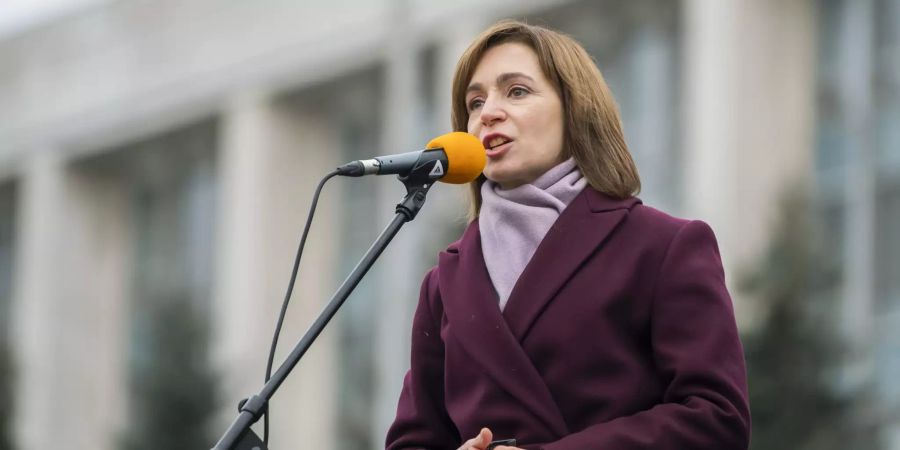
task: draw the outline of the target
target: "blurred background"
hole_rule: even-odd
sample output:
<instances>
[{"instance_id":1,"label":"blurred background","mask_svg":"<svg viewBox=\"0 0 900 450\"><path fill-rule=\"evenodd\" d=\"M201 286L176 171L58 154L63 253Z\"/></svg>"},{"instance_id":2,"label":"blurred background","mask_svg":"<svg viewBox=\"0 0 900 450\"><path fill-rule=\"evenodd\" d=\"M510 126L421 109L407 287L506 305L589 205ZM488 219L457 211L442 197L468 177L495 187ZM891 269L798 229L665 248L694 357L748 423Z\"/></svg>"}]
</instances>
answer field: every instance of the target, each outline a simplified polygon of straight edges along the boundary
<instances>
[{"instance_id":1,"label":"blurred background","mask_svg":"<svg viewBox=\"0 0 900 450\"><path fill-rule=\"evenodd\" d=\"M419 149L433 136L449 131L450 80L456 60L474 36L497 19L515 18L569 32L593 55L620 103L628 141L643 177L643 202L679 216L706 220L717 233L747 355L754 423L753 449L900 449L900 147L900 0L514 0L441 2L429 0L262 0L5 0L0 9L0 449L209 449L236 415L236 402L262 387L266 355L313 189L321 176L347 160ZM420 216L405 227L272 401L271 448L381 449L408 363L411 318L423 274L465 226L462 188L439 185ZM391 216L404 191L399 181L384 177L334 180L324 190L275 362L282 360Z\"/></svg>"}]
</instances>

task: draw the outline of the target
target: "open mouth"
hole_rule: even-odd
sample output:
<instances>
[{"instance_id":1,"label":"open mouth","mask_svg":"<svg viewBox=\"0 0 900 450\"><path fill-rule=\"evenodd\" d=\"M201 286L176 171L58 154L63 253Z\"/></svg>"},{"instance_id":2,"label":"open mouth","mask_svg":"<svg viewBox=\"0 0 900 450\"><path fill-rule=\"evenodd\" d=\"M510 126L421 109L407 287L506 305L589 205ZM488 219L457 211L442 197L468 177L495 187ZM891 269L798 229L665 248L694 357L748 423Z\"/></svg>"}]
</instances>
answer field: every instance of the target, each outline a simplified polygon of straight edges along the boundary
<instances>
[{"instance_id":1,"label":"open mouth","mask_svg":"<svg viewBox=\"0 0 900 450\"><path fill-rule=\"evenodd\" d=\"M510 147L509 145L513 140L506 136L499 133L491 133L483 138L482 142L486 150L488 157L493 158L498 157L504 153Z\"/></svg>"},{"instance_id":2,"label":"open mouth","mask_svg":"<svg viewBox=\"0 0 900 450\"><path fill-rule=\"evenodd\" d=\"M510 139L503 136L495 136L488 141L486 148L492 150L498 147L511 141Z\"/></svg>"}]
</instances>

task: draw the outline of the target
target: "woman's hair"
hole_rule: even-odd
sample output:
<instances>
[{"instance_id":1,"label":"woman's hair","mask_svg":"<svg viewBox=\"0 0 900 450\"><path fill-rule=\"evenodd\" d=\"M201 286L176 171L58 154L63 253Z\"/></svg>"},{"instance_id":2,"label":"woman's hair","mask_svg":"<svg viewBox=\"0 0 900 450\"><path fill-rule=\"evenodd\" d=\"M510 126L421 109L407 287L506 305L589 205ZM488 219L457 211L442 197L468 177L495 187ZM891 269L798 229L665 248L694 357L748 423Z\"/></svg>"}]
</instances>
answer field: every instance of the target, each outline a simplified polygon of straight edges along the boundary
<instances>
[{"instance_id":1,"label":"woman's hair","mask_svg":"<svg viewBox=\"0 0 900 450\"><path fill-rule=\"evenodd\" d=\"M572 157L591 187L614 198L625 199L640 192L640 181L637 169L625 142L618 107L601 73L585 49L571 37L552 30L515 21L500 21L484 31L465 51L458 62L452 85L452 124L454 131L466 131L469 117L465 102L466 89L477 66L486 51L495 46L506 43L522 43L534 50L544 75L554 87L561 100L564 117L563 160ZM486 178L482 175L470 184L469 221L477 219L482 202L480 189Z\"/></svg>"}]
</instances>

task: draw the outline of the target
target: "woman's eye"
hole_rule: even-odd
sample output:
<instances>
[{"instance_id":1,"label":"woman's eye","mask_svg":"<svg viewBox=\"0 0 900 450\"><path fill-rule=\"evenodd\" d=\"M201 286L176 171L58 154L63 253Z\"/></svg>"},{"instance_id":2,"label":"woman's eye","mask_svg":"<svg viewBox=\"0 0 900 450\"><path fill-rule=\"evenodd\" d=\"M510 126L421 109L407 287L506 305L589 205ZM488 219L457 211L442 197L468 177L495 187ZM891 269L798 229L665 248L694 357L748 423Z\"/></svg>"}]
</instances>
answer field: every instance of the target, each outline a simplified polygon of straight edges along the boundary
<instances>
[{"instance_id":1,"label":"woman's eye","mask_svg":"<svg viewBox=\"0 0 900 450\"><path fill-rule=\"evenodd\" d=\"M475 98L477 99L474 99L470 100L468 105L469 111L471 111L481 107L484 103L483 100Z\"/></svg>"},{"instance_id":2,"label":"woman's eye","mask_svg":"<svg viewBox=\"0 0 900 450\"><path fill-rule=\"evenodd\" d=\"M522 87L514 87L509 91L509 95L513 97L521 97L526 95L530 92L528 90Z\"/></svg>"}]
</instances>

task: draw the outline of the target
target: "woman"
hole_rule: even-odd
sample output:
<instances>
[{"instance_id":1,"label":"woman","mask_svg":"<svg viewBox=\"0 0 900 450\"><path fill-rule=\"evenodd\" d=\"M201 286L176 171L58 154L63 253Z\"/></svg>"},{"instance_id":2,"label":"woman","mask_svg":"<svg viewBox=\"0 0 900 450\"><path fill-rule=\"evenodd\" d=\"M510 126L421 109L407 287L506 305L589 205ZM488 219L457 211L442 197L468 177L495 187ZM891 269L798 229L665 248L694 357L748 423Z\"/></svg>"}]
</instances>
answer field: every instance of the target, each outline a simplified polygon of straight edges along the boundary
<instances>
[{"instance_id":1,"label":"woman","mask_svg":"<svg viewBox=\"0 0 900 450\"><path fill-rule=\"evenodd\" d=\"M516 22L501 22L486 30L460 58L452 88L454 129L481 137L489 155L483 176L472 184L471 221L462 238L440 254L438 265L426 275L413 324L411 363L386 444L388 449L486 449L492 440L515 439L517 443L497 449L717 449L747 449L750 424L743 356L714 234L704 222L677 219L640 203L638 173L624 141L618 110L596 66L578 42L556 32Z\"/></svg>"}]
</instances>

